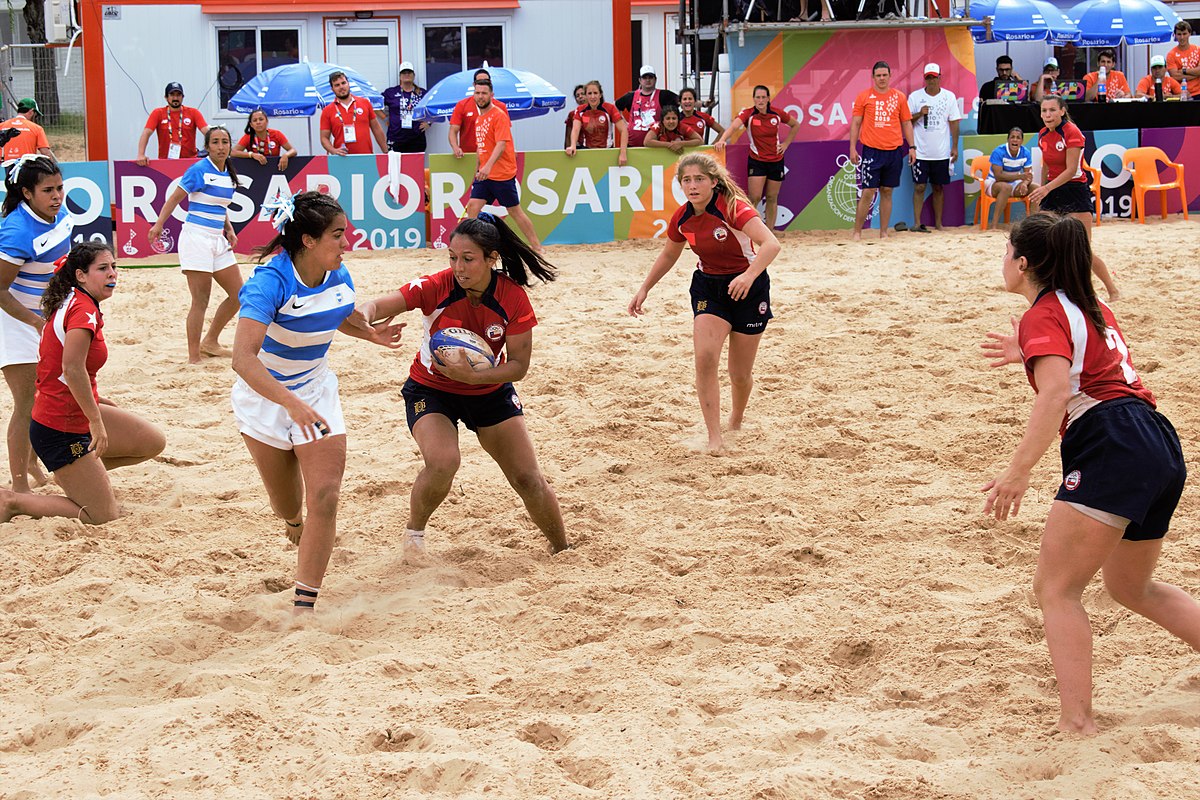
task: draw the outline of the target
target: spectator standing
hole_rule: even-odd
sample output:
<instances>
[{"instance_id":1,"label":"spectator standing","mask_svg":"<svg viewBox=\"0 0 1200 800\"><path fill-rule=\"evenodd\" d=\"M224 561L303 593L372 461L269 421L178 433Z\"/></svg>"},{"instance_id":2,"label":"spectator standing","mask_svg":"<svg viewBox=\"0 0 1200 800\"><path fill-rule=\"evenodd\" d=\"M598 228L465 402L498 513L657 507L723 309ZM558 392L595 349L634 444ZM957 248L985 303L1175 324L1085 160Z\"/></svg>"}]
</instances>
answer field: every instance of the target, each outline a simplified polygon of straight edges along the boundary
<instances>
[{"instance_id":1,"label":"spectator standing","mask_svg":"<svg viewBox=\"0 0 1200 800\"><path fill-rule=\"evenodd\" d=\"M1200 47L1190 45L1191 26L1186 20L1182 20L1174 26L1174 35L1177 45L1168 52L1165 60L1168 74L1177 81L1200 79Z\"/></svg>"},{"instance_id":2,"label":"spectator standing","mask_svg":"<svg viewBox=\"0 0 1200 800\"><path fill-rule=\"evenodd\" d=\"M899 185L903 158L900 148L906 141L910 147L908 155L909 165L915 164L916 152L913 141L913 126L906 96L900 91L890 88L890 66L883 60L874 65L872 72L873 86L857 95L853 105L850 138L850 160L857 168L861 193L858 201L853 239L861 240L861 232L877 193L879 197L880 238L887 238L893 188ZM860 135L862 142L862 153L857 152Z\"/></svg>"},{"instance_id":3,"label":"spectator standing","mask_svg":"<svg viewBox=\"0 0 1200 800\"><path fill-rule=\"evenodd\" d=\"M799 123L791 114L770 104L770 88L759 84L752 91L753 104L740 112L712 146L718 153L722 152L726 142L736 137L743 128L749 132L749 151L747 159L747 192L751 204L757 209L759 202L765 199L764 219L769 229L774 230L778 224L778 197L786 172L785 153L799 131ZM778 136L785 125L788 129L782 142Z\"/></svg>"},{"instance_id":4,"label":"spectator standing","mask_svg":"<svg viewBox=\"0 0 1200 800\"><path fill-rule=\"evenodd\" d=\"M574 111L574 120L572 128L568 135L567 156L573 156L577 150L572 141L584 142L582 146L588 149L619 148L618 165L624 166L627 162L628 127L623 116L613 105L604 101L602 86L598 81L590 81L585 87L585 102Z\"/></svg>"},{"instance_id":5,"label":"spectator standing","mask_svg":"<svg viewBox=\"0 0 1200 800\"><path fill-rule=\"evenodd\" d=\"M278 158L278 168L280 172L286 171L289 159L297 155L297 151L280 131L270 129L267 115L263 110L257 109L250 114L243 135L233 147L232 156L252 159L265 166L268 158Z\"/></svg>"},{"instance_id":6,"label":"spectator standing","mask_svg":"<svg viewBox=\"0 0 1200 800\"><path fill-rule=\"evenodd\" d=\"M724 127L712 116L697 109L697 94L695 89L686 87L679 92L680 106L680 126L685 132L694 130L700 137L703 142L707 142L707 134L710 129L719 137L724 131Z\"/></svg>"},{"instance_id":7,"label":"spectator standing","mask_svg":"<svg viewBox=\"0 0 1200 800\"><path fill-rule=\"evenodd\" d=\"M1100 70L1104 70L1106 74L1106 93L1108 99L1117 99L1130 97L1133 93L1124 74L1115 69L1115 51L1111 49L1103 49L1098 56L1098 70L1088 73L1083 77L1086 84L1086 92L1085 99L1089 101L1095 101L1099 98L1100 76Z\"/></svg>"},{"instance_id":8,"label":"spectator standing","mask_svg":"<svg viewBox=\"0 0 1200 800\"><path fill-rule=\"evenodd\" d=\"M1150 63L1150 73L1142 78L1139 82L1135 96L1139 98L1147 97L1152 100L1157 99L1156 85L1161 84L1163 98L1170 97L1179 97L1182 93L1181 83L1167 73L1166 60L1162 55L1151 56ZM1200 48L1193 48L1199 51Z\"/></svg>"},{"instance_id":9,"label":"spectator standing","mask_svg":"<svg viewBox=\"0 0 1200 800\"><path fill-rule=\"evenodd\" d=\"M449 143L456 158L461 158L464 152L476 152L475 127L478 111L473 94L458 102L450 118L449 135ZM473 82L482 79L490 81L490 73L485 69L478 69L473 76ZM493 97L491 104L507 114L506 105Z\"/></svg>"},{"instance_id":10,"label":"spectator standing","mask_svg":"<svg viewBox=\"0 0 1200 800\"><path fill-rule=\"evenodd\" d=\"M390 151L405 153L424 153L427 147L426 132L430 124L426 121L416 122L413 118L413 111L427 90L416 85L414 65L406 60L399 65L399 84L384 90L383 95L386 110L377 112L381 118L388 119L387 141Z\"/></svg>"},{"instance_id":11,"label":"spectator standing","mask_svg":"<svg viewBox=\"0 0 1200 800\"><path fill-rule=\"evenodd\" d=\"M572 135L577 109L586 103L586 87L583 83L575 87L573 91L575 106L568 113L565 120L564 149L568 149L573 146L577 148L586 148L587 146L584 134L581 132L572 145Z\"/></svg>"},{"instance_id":12,"label":"spectator standing","mask_svg":"<svg viewBox=\"0 0 1200 800\"><path fill-rule=\"evenodd\" d=\"M629 145L633 147L641 147L650 129L659 120L663 106L680 106L679 98L674 92L657 88L657 78L654 66L646 64L639 71L639 89L626 93L614 103L617 109L630 114L630 136Z\"/></svg>"},{"instance_id":13,"label":"spectator standing","mask_svg":"<svg viewBox=\"0 0 1200 800\"><path fill-rule=\"evenodd\" d=\"M199 109L183 106L184 94L182 84L173 81L165 86L166 106L157 108L150 114L138 143L136 162L144 167L147 163L146 148L152 134L158 133L158 159L197 158L196 134L207 135L209 126Z\"/></svg>"},{"instance_id":14,"label":"spectator standing","mask_svg":"<svg viewBox=\"0 0 1200 800\"><path fill-rule=\"evenodd\" d=\"M914 186L913 206L914 210L914 225L921 231L928 230L921 220L926 186L931 183L935 228L943 231L944 187L950 183L958 152L959 121L963 118L958 99L951 91L940 88L940 65L931 62L924 66L924 86L908 97L908 104L913 123L916 157L912 167Z\"/></svg>"},{"instance_id":15,"label":"spectator standing","mask_svg":"<svg viewBox=\"0 0 1200 800\"><path fill-rule=\"evenodd\" d=\"M41 114L36 100L32 98L23 98L16 105L17 115L0 124L0 134L8 130L16 131L3 145L3 155L1 160L6 161L19 158L24 155L35 155L54 156L43 128L33 120ZM0 135L0 141L4 136Z\"/></svg>"},{"instance_id":16,"label":"spectator standing","mask_svg":"<svg viewBox=\"0 0 1200 800\"><path fill-rule=\"evenodd\" d=\"M368 99L352 95L348 79L341 71L330 74L329 81L335 96L335 102L322 109L320 120L320 134L322 147L329 155L372 154L371 135L376 140L382 152L388 152L388 147L382 127Z\"/></svg>"}]
</instances>

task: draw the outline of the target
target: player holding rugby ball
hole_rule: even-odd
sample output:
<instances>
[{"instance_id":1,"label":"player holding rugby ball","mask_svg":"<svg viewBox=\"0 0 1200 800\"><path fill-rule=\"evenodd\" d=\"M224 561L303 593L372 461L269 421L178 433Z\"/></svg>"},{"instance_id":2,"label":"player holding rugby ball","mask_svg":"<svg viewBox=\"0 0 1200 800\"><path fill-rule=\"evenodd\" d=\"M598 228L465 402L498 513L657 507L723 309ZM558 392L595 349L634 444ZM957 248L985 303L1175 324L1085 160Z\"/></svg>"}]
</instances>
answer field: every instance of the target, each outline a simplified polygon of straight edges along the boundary
<instances>
[{"instance_id":1,"label":"player holding rugby ball","mask_svg":"<svg viewBox=\"0 0 1200 800\"><path fill-rule=\"evenodd\" d=\"M405 399L407 423L425 462L413 484L404 548L423 553L426 523L449 492L460 462L457 424L462 421L498 465L521 497L530 516L557 553L569 547L557 498L541 471L523 419L522 404L512 384L527 375L532 349L532 330L537 321L525 290L533 276L545 282L555 280L554 268L513 233L503 221L486 212L459 222L449 241L450 268L412 280L393 293L361 305L350 318L350 323L365 327L371 322L418 308L425 317L426 336L401 393ZM477 333L491 348L494 364L484 361L444 357L442 348L435 357L430 341L450 327Z\"/></svg>"}]
</instances>

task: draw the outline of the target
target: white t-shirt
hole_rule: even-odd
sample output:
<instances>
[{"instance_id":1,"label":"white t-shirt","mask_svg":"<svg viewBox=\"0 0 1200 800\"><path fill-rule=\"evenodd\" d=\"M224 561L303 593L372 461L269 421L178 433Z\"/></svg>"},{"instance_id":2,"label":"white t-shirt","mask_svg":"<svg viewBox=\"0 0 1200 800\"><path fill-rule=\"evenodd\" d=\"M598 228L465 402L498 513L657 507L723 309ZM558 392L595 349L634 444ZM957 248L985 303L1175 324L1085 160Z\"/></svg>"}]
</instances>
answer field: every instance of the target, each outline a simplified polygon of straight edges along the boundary
<instances>
[{"instance_id":1,"label":"white t-shirt","mask_svg":"<svg viewBox=\"0 0 1200 800\"><path fill-rule=\"evenodd\" d=\"M953 93L943 88L936 96L930 95L922 88L915 91L908 96L909 109L914 115L927 105L931 109L928 118L913 121L915 146L918 159L934 161L950 159L952 149L949 122L960 120L964 117L959 109L958 99Z\"/></svg>"}]
</instances>

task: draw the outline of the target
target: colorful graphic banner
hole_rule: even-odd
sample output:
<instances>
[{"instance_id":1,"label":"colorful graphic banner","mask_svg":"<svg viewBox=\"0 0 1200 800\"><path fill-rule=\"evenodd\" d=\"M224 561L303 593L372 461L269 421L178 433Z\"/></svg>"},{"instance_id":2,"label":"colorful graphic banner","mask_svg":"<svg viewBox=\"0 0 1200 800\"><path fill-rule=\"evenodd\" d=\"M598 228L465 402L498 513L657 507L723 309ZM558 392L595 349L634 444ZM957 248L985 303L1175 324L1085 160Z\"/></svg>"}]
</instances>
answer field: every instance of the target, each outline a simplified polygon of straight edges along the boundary
<instances>
[{"instance_id":1,"label":"colorful graphic banner","mask_svg":"<svg viewBox=\"0 0 1200 800\"><path fill-rule=\"evenodd\" d=\"M787 110L801 123L796 141L848 141L853 102L858 93L871 87L871 66L880 59L889 63L892 71L891 86L907 94L924 87L923 68L927 62L938 63L942 72L941 87L958 97L964 117L960 126L960 135L974 134L977 122L973 106L978 93L974 70L974 46L967 28L937 29L876 29L821 32L746 32L730 39L733 82L733 114L751 105L754 85L766 85L773 93L772 105Z\"/></svg>"},{"instance_id":2,"label":"colorful graphic banner","mask_svg":"<svg viewBox=\"0 0 1200 800\"><path fill-rule=\"evenodd\" d=\"M631 148L627 166L618 166L616 149L581 151L571 158L562 151L541 151L517 154L520 204L532 221L537 234L545 244L600 243L630 239L659 238L665 234L668 219L685 199L674 180L677 155L666 149ZM477 162L474 153L458 159L448 154L428 155L430 170L430 246L445 247L448 236L464 213ZM487 211L504 217L506 211L493 205Z\"/></svg>"},{"instance_id":3,"label":"colorful graphic banner","mask_svg":"<svg viewBox=\"0 0 1200 800\"><path fill-rule=\"evenodd\" d=\"M74 218L73 242L98 241L111 242L113 226L107 162L61 162L60 167L63 174L66 207ZM0 180L0 200L6 195L6 189Z\"/></svg>"},{"instance_id":4,"label":"colorful graphic banner","mask_svg":"<svg viewBox=\"0 0 1200 800\"><path fill-rule=\"evenodd\" d=\"M425 216L423 204L424 158L420 153L402 156L398 185L399 201L391 194L387 155L290 158L286 172L279 172L275 160L262 165L250 159L237 159L235 165L241 186L227 212L238 238L236 252L249 254L253 248L267 244L276 233L261 205L281 194L293 194L309 190L327 192L340 202L348 217L347 237L352 250L374 250L396 248L419 248L425 246ZM187 205L185 200L165 224L163 235L153 246L146 239L164 204L193 160L153 160L145 168L132 161L113 162L116 197L116 245L121 255L140 257L175 252Z\"/></svg>"},{"instance_id":5,"label":"colorful graphic banner","mask_svg":"<svg viewBox=\"0 0 1200 800\"><path fill-rule=\"evenodd\" d=\"M1157 147L1162 150L1169 161L1181 163L1185 166L1185 173L1200 177L1200 128L1169 128L1165 129L1146 129L1141 131L1140 143L1142 147ZM1191 187L1185 185L1189 211L1200 211L1200 180L1194 176ZM1161 214L1161 192L1147 192L1146 197L1146 216ZM1171 190L1166 193L1168 213L1182 213L1178 191ZM1175 178L1175 169L1158 163L1160 179L1164 182L1172 182Z\"/></svg>"}]
</instances>

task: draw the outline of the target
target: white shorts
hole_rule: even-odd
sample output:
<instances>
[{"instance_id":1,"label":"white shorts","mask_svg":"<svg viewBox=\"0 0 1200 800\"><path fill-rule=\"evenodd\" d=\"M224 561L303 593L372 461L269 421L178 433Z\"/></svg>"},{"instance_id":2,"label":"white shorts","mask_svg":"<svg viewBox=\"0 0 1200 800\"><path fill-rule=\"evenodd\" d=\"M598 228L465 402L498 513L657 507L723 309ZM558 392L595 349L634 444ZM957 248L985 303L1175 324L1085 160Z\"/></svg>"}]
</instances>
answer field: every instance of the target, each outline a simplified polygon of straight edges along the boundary
<instances>
[{"instance_id":1,"label":"white shorts","mask_svg":"<svg viewBox=\"0 0 1200 800\"><path fill-rule=\"evenodd\" d=\"M231 390L232 407L240 432L258 441L281 450L292 450L295 446L311 443L300 426L293 421L284 407L261 396L239 378ZM329 427L328 436L345 435L346 429L338 389L338 379L331 370L323 377L301 387L294 394L324 418Z\"/></svg>"},{"instance_id":2,"label":"white shorts","mask_svg":"<svg viewBox=\"0 0 1200 800\"><path fill-rule=\"evenodd\" d=\"M224 235L222 230L207 229L195 224L185 224L181 231L178 244L178 252L181 270L213 273L237 264L237 258Z\"/></svg>"},{"instance_id":3,"label":"white shorts","mask_svg":"<svg viewBox=\"0 0 1200 800\"><path fill-rule=\"evenodd\" d=\"M0 310L0 368L19 364L37 364L39 355L40 337L36 327L24 323Z\"/></svg>"},{"instance_id":4,"label":"white shorts","mask_svg":"<svg viewBox=\"0 0 1200 800\"><path fill-rule=\"evenodd\" d=\"M995 196L991 189L996 182L996 178L989 176L986 180L984 190L989 196ZM1022 180L1016 180L1014 181L1008 181L1009 185L1015 190Z\"/></svg>"}]
</instances>

